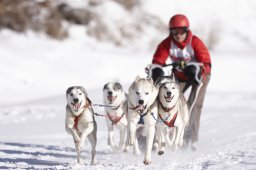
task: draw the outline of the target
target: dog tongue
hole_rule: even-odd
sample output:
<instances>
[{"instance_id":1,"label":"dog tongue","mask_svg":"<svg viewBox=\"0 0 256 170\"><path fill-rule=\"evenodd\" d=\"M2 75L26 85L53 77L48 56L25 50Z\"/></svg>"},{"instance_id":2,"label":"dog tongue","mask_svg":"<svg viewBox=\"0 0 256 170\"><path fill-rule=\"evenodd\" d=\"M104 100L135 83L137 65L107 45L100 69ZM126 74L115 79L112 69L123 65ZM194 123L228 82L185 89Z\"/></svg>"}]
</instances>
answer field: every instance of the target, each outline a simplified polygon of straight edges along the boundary
<instances>
[{"instance_id":1,"label":"dog tongue","mask_svg":"<svg viewBox=\"0 0 256 170\"><path fill-rule=\"evenodd\" d=\"M110 102L113 102L115 98L114 96L109 96L107 97Z\"/></svg>"},{"instance_id":2,"label":"dog tongue","mask_svg":"<svg viewBox=\"0 0 256 170\"><path fill-rule=\"evenodd\" d=\"M174 96L166 96L165 98L167 102L171 102Z\"/></svg>"},{"instance_id":3,"label":"dog tongue","mask_svg":"<svg viewBox=\"0 0 256 170\"><path fill-rule=\"evenodd\" d=\"M76 103L78 104L74 104L75 111L76 109L77 111L80 107L80 103Z\"/></svg>"},{"instance_id":4,"label":"dog tongue","mask_svg":"<svg viewBox=\"0 0 256 170\"><path fill-rule=\"evenodd\" d=\"M139 105L138 109L137 110L141 113L143 113L146 107L147 106Z\"/></svg>"}]
</instances>

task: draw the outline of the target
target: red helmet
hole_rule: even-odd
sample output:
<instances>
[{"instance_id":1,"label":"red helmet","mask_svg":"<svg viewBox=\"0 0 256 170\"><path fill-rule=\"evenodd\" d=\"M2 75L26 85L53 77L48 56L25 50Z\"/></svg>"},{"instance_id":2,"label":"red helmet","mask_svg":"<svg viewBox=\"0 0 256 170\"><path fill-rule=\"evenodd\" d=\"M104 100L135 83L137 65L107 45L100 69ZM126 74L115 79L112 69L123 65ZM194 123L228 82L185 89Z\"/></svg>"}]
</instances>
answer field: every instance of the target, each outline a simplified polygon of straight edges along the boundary
<instances>
[{"instance_id":1,"label":"red helmet","mask_svg":"<svg viewBox=\"0 0 256 170\"><path fill-rule=\"evenodd\" d=\"M170 20L169 23L169 27L170 29L178 27L189 27L189 22L188 18L184 15L180 14L176 14L178 15L174 15Z\"/></svg>"}]
</instances>

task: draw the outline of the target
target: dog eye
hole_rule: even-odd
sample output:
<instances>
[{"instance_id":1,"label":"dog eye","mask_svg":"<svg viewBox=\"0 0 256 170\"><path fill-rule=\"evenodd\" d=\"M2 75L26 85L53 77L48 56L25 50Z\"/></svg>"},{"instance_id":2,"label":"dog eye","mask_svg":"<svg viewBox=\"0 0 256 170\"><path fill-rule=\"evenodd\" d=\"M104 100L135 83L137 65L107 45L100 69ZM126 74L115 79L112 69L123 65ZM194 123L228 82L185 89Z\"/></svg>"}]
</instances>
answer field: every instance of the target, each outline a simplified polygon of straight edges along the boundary
<instances>
[{"instance_id":1,"label":"dog eye","mask_svg":"<svg viewBox=\"0 0 256 170\"><path fill-rule=\"evenodd\" d=\"M82 95L82 93L79 93L79 95Z\"/></svg>"},{"instance_id":2,"label":"dog eye","mask_svg":"<svg viewBox=\"0 0 256 170\"><path fill-rule=\"evenodd\" d=\"M73 93L71 93L70 96L73 96Z\"/></svg>"},{"instance_id":3,"label":"dog eye","mask_svg":"<svg viewBox=\"0 0 256 170\"><path fill-rule=\"evenodd\" d=\"M148 92L144 93L147 95L150 93Z\"/></svg>"},{"instance_id":4,"label":"dog eye","mask_svg":"<svg viewBox=\"0 0 256 170\"><path fill-rule=\"evenodd\" d=\"M139 95L139 92L136 92L137 95Z\"/></svg>"},{"instance_id":5,"label":"dog eye","mask_svg":"<svg viewBox=\"0 0 256 170\"><path fill-rule=\"evenodd\" d=\"M172 89L175 89L175 87L172 87Z\"/></svg>"}]
</instances>

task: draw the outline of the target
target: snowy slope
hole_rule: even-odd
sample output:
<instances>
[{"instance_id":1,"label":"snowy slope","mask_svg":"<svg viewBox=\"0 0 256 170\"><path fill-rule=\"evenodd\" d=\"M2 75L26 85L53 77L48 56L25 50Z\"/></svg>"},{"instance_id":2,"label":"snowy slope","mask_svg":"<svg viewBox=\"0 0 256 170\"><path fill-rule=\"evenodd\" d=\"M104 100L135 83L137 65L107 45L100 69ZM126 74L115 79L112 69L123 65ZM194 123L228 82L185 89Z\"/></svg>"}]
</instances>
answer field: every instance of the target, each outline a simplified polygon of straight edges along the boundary
<instances>
[{"instance_id":1,"label":"snowy slope","mask_svg":"<svg viewBox=\"0 0 256 170\"><path fill-rule=\"evenodd\" d=\"M107 143L107 133L103 117L95 117L99 127L98 135L97 156L98 164L93 167L89 165L90 159L90 147L87 141L85 151L83 152L84 164L80 165L76 164L75 152L71 137L66 134L64 130L64 118L65 104L64 95L39 100L20 105L5 107L1 109L0 140L0 152L1 158L0 168L31 168L82 169L86 168L93 169L163 169L255 169L256 148L255 139L256 141L255 123L256 117L255 113L256 109L255 102L256 96L256 92L244 91L234 87L219 89L214 87L218 86L217 80L213 78L210 86L208 92L202 119L200 138L197 151L193 152L189 150L182 150L175 153L169 151L164 155L160 157L157 153L153 153L152 164L148 168L142 164L143 156L133 157L131 150L127 153L112 153ZM89 95L94 103L102 103L101 89L89 90ZM222 59L223 64L228 64L229 59ZM232 75L230 79L226 78L227 82L240 82L232 80ZM221 77L221 74L214 72L214 77ZM103 114L101 107L94 110ZM252 62L256 61L250 57L247 57ZM236 59L237 63L242 60ZM216 59L215 62L220 62ZM224 68L220 71L225 71Z\"/></svg>"},{"instance_id":2,"label":"snowy slope","mask_svg":"<svg viewBox=\"0 0 256 170\"><path fill-rule=\"evenodd\" d=\"M255 35L251 33L256 26L252 19L256 15L252 10L256 3L252 0L240 1L233 0L208 2L201 0L196 0L192 2L180 2L163 0L159 3L149 0L143 2L143 9L158 15L167 23L169 16L177 12L185 12L191 19L192 28L198 30L194 23L200 23L204 17L209 18L209 22L219 19L224 19L219 23L224 23L221 40L216 49L211 52L213 65L212 77L210 82L202 115L200 137L197 151L193 152L189 150L180 150L176 152L167 151L163 156L159 156L154 152L152 156L152 165L146 166L142 163L143 155L134 157L130 149L128 153L112 152L107 143L107 134L105 120L101 117L95 117L99 128L98 132L97 157L98 165L90 166L90 146L86 141L83 157L83 165L76 164L76 155L71 136L67 135L64 128L65 102L65 90L72 85L82 85L86 88L93 103L102 103L102 88L107 81L118 80L124 85L126 91L137 75L145 76L144 67L151 62L152 55L155 49L148 49L147 44L126 48L117 48L113 45L105 43L100 43L88 37L84 37L84 27L73 27L70 40L60 41L51 40L44 36L29 32L23 35L6 30L1 30L0 35L0 155L0 169L117 169L177 169L182 170L197 169L255 169L256 165L256 113L256 82L254 78L256 73L255 42ZM103 114L103 108L94 107L96 112ZM166 35L150 35L162 37ZM204 29L209 29L206 25Z\"/></svg>"}]
</instances>

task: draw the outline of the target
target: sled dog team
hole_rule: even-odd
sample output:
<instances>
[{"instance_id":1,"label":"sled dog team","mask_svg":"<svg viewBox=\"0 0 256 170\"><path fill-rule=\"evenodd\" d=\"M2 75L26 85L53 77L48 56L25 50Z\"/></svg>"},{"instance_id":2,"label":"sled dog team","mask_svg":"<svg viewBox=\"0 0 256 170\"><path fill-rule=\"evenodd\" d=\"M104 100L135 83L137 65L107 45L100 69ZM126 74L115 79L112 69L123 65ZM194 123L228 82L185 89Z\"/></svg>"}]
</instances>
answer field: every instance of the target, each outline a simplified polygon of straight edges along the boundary
<instances>
[{"instance_id":1,"label":"sled dog team","mask_svg":"<svg viewBox=\"0 0 256 170\"><path fill-rule=\"evenodd\" d=\"M126 152L131 145L133 148L133 152L135 155L139 155L140 151L137 137L140 135L146 137L144 159L143 163L147 165L151 163L151 156L152 148L157 149L159 155L164 154L165 147L171 147L174 152L178 147L183 145L183 141L184 131L189 119L189 113L185 98L180 89L173 76L163 77L161 81L156 85L151 78L143 78L137 77L130 87L126 95L121 84L117 82L110 82L104 85L103 92L105 111L104 118L105 116L108 132L108 145L114 150L122 150ZM92 107L92 104L85 90L82 86L72 86L67 89L66 94L67 103L66 110L66 131L72 135L74 141L77 154L77 160L79 164L81 161L81 151L84 146L85 140L88 137L92 149L91 154L91 164L96 164L95 160L97 137L97 125L95 119L95 114ZM114 143L114 128L118 129L120 133L120 139L118 145Z\"/></svg>"}]
</instances>

